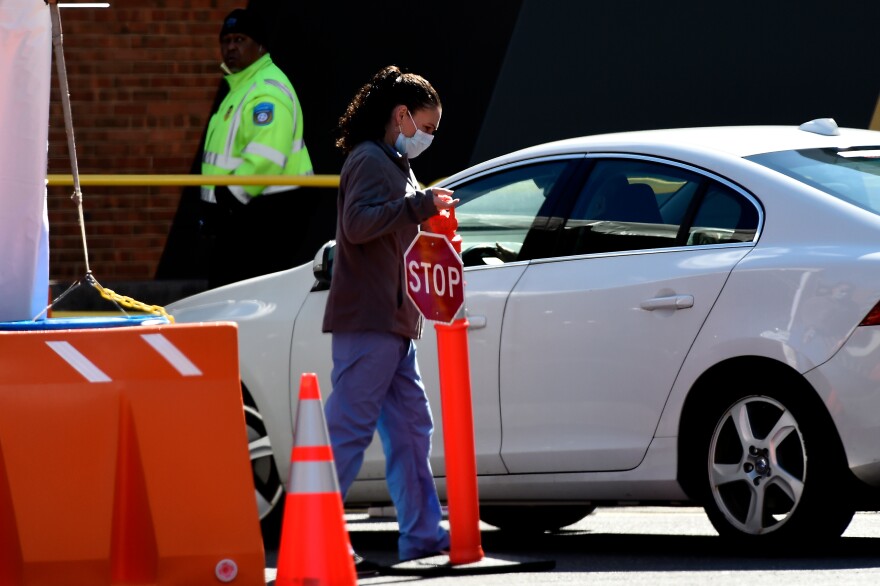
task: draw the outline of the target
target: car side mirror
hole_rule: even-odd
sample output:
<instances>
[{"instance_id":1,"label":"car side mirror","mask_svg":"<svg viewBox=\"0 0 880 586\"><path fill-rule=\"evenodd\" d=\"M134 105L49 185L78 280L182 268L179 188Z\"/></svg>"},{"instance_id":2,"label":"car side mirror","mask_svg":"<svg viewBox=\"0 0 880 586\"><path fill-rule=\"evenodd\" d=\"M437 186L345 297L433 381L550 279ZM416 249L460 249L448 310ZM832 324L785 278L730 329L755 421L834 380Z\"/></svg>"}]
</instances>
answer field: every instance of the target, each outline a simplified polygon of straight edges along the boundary
<instances>
[{"instance_id":1,"label":"car side mirror","mask_svg":"<svg viewBox=\"0 0 880 586\"><path fill-rule=\"evenodd\" d=\"M335 248L335 240L330 240L321 246L314 259L313 264L313 273L317 281L312 291L329 289L332 272L332 266Z\"/></svg>"}]
</instances>

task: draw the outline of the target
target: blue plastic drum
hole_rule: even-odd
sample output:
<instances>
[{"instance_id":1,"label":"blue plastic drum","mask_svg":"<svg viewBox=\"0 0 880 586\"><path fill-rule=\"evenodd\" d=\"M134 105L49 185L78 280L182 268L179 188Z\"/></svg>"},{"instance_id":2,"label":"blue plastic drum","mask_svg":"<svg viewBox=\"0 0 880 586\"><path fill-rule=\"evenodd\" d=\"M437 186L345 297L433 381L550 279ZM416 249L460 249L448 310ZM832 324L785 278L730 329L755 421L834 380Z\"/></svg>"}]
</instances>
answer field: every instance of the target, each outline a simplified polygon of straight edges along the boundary
<instances>
[{"instance_id":1,"label":"blue plastic drum","mask_svg":"<svg viewBox=\"0 0 880 586\"><path fill-rule=\"evenodd\" d=\"M103 317L99 316L52 318L37 320L31 320L4 322L0 322L0 331L32 331L78 329L123 327L145 325L158 325L171 323L166 317L153 315L139 315L135 316Z\"/></svg>"}]
</instances>

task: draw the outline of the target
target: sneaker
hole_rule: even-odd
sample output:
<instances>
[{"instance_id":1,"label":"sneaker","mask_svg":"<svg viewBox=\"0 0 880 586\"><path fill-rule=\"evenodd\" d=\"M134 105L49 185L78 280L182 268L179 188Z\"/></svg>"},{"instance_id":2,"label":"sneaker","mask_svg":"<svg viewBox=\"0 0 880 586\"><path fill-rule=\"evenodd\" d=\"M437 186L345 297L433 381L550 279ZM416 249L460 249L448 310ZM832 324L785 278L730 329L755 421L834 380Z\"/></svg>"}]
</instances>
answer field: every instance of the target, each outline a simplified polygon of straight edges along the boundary
<instances>
[{"instance_id":1,"label":"sneaker","mask_svg":"<svg viewBox=\"0 0 880 586\"><path fill-rule=\"evenodd\" d=\"M379 564L367 560L362 556L353 551L352 555L356 572L359 577L361 577L378 574L381 568Z\"/></svg>"},{"instance_id":2,"label":"sneaker","mask_svg":"<svg viewBox=\"0 0 880 586\"><path fill-rule=\"evenodd\" d=\"M444 556L448 556L450 552L449 549L442 549L435 551L417 555L402 561L411 561L424 559L433 557Z\"/></svg>"}]
</instances>

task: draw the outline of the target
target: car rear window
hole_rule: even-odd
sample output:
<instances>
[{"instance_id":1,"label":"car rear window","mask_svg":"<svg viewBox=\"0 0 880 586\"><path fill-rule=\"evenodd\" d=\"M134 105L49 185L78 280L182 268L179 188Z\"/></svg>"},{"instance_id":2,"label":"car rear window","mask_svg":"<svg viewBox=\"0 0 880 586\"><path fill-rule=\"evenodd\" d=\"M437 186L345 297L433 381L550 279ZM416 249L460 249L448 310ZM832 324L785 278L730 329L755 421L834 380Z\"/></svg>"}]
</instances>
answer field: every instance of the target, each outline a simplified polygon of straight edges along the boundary
<instances>
[{"instance_id":1,"label":"car rear window","mask_svg":"<svg viewBox=\"0 0 880 586\"><path fill-rule=\"evenodd\" d=\"M768 153L746 157L747 159L777 171L855 205L880 215L880 146L872 146L844 149L809 149Z\"/></svg>"}]
</instances>

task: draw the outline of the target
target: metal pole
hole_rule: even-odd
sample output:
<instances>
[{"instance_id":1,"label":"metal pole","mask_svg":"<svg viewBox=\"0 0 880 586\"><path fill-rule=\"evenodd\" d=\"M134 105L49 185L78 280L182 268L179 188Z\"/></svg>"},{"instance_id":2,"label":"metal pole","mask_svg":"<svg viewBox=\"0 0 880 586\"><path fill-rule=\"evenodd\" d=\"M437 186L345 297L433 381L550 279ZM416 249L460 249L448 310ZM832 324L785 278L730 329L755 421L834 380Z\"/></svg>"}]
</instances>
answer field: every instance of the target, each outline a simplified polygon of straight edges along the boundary
<instances>
[{"instance_id":1,"label":"metal pole","mask_svg":"<svg viewBox=\"0 0 880 586\"><path fill-rule=\"evenodd\" d=\"M87 277L91 274L90 270L81 192L73 126L68 83L63 48L63 39L59 8L56 0L45 0L50 8L52 27L52 40L55 56L56 65L60 88L66 132L68 141L68 147L74 186L74 191L71 197L76 203L83 247L86 273Z\"/></svg>"},{"instance_id":2,"label":"metal pole","mask_svg":"<svg viewBox=\"0 0 880 586\"><path fill-rule=\"evenodd\" d=\"M339 187L339 175L250 175L246 176L230 175L161 174L81 174L78 179L82 186L151 186L155 187L172 186L231 185L294 185L310 187ZM54 174L47 174L48 186L64 186L73 185L72 175Z\"/></svg>"}]
</instances>

